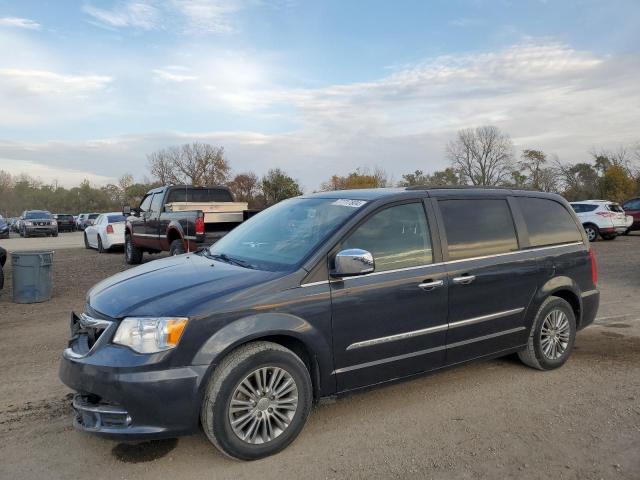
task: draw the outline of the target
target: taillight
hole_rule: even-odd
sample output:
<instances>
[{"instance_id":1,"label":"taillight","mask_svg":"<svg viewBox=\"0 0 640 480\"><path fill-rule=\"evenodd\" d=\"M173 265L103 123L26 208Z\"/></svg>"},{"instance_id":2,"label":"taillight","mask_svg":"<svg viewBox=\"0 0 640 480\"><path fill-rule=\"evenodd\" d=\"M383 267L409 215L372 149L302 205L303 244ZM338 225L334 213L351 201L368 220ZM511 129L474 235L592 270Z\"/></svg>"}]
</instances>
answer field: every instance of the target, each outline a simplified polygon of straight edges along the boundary
<instances>
[{"instance_id":1,"label":"taillight","mask_svg":"<svg viewBox=\"0 0 640 480\"><path fill-rule=\"evenodd\" d=\"M106 228L106 232L109 234L113 234L114 232L113 226L110 223Z\"/></svg>"},{"instance_id":2,"label":"taillight","mask_svg":"<svg viewBox=\"0 0 640 480\"><path fill-rule=\"evenodd\" d=\"M590 249L589 252L589 256L591 264L591 270L592 282L595 286L597 283L598 278L597 265L596 258L594 253L592 249Z\"/></svg>"},{"instance_id":3,"label":"taillight","mask_svg":"<svg viewBox=\"0 0 640 480\"><path fill-rule=\"evenodd\" d=\"M596 212L596 216L597 215L604 217L614 217L615 215L615 214L610 212L606 212L602 211L603 212Z\"/></svg>"},{"instance_id":4,"label":"taillight","mask_svg":"<svg viewBox=\"0 0 640 480\"><path fill-rule=\"evenodd\" d=\"M196 234L203 234L205 233L205 229L204 218L202 217L198 217L195 222L195 226Z\"/></svg>"}]
</instances>

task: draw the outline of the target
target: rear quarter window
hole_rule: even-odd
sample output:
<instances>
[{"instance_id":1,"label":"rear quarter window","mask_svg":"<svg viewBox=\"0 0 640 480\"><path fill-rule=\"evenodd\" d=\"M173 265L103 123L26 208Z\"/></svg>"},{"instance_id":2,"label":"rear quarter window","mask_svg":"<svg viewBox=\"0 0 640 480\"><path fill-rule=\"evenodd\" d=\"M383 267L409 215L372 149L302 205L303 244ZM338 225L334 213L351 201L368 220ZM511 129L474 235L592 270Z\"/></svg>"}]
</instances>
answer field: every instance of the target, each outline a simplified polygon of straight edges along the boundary
<instances>
[{"instance_id":1,"label":"rear quarter window","mask_svg":"<svg viewBox=\"0 0 640 480\"><path fill-rule=\"evenodd\" d=\"M540 198L518 197L517 201L524 217L528 232L531 245L535 247L582 241L582 237L578 228L573 218L563 205L553 200Z\"/></svg>"}]
</instances>

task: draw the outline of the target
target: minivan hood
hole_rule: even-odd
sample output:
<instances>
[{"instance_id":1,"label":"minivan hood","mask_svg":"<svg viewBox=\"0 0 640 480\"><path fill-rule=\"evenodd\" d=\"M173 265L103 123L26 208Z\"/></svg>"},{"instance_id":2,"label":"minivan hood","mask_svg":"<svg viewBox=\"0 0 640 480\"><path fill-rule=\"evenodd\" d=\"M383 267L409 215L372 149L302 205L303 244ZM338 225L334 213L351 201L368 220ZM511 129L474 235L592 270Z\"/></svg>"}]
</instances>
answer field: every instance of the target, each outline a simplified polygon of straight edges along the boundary
<instances>
[{"instance_id":1,"label":"minivan hood","mask_svg":"<svg viewBox=\"0 0 640 480\"><path fill-rule=\"evenodd\" d=\"M87 294L87 302L93 310L112 318L122 318L128 316L187 316L195 308L218 297L254 286L281 275L278 273L249 269L213 260L201 255L187 254L153 261L117 274L102 281L93 287Z\"/></svg>"}]
</instances>

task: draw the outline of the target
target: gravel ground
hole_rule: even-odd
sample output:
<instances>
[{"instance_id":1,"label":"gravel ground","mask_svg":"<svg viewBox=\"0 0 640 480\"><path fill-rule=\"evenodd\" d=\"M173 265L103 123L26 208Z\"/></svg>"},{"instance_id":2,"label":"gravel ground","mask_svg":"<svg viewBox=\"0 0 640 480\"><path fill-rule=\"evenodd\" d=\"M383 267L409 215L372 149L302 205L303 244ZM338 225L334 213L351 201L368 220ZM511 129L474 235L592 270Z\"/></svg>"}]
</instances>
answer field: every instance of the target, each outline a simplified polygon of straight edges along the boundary
<instances>
[{"instance_id":1,"label":"gravel ground","mask_svg":"<svg viewBox=\"0 0 640 480\"><path fill-rule=\"evenodd\" d=\"M61 249L44 242L40 247L57 248L54 260L54 292L51 302L23 306L10 303L11 272L8 268L8 287L0 296L0 449L0 478L110 478L248 478L424 478L477 479L481 478L640 479L640 234L594 244L600 266L601 308L596 324L578 334L574 354L562 369L544 373L524 367L512 357L478 363L341 399L335 403L315 408L305 429L295 443L277 456L250 463L230 461L217 452L201 434L174 440L129 445L110 441L76 431L71 427L70 392L57 380L58 359L67 342L69 310L82 309L85 290L101 279L127 268L121 252L101 255L82 249Z\"/></svg>"}]
</instances>

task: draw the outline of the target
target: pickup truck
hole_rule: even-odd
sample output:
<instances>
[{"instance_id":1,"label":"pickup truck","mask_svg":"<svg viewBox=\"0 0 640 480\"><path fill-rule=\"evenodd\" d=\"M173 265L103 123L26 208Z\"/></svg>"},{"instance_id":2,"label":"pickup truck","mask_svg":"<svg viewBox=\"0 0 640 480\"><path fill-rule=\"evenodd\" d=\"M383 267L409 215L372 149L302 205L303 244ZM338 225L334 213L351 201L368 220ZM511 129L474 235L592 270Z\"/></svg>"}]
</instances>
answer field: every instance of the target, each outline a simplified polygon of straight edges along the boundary
<instances>
[{"instance_id":1,"label":"pickup truck","mask_svg":"<svg viewBox=\"0 0 640 480\"><path fill-rule=\"evenodd\" d=\"M149 190L137 208L123 207L123 213L127 219L125 231L125 259L128 264L141 264L144 252L153 253L168 251L174 256L212 244L242 222L254 214L256 210L249 210L246 202L235 202L231 191L225 187L166 186Z\"/></svg>"}]
</instances>

